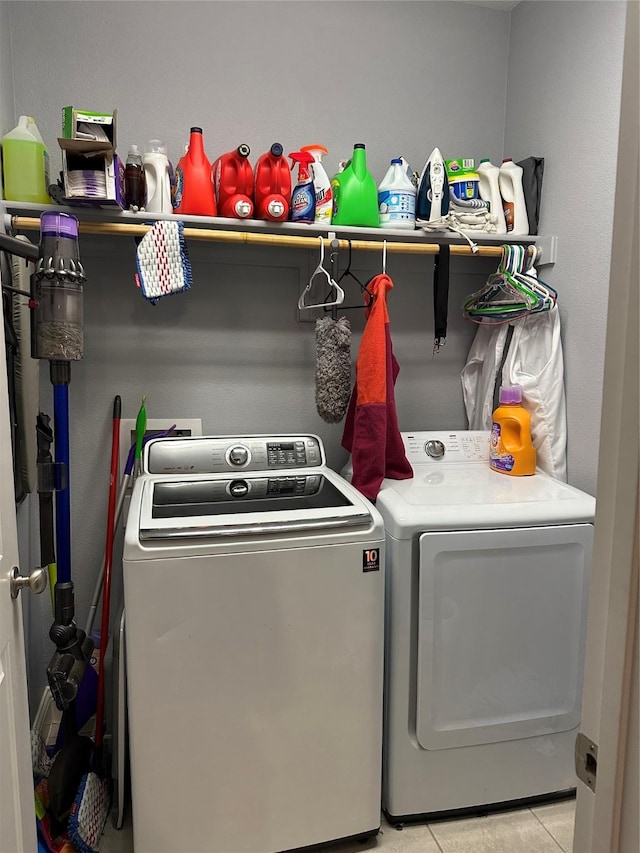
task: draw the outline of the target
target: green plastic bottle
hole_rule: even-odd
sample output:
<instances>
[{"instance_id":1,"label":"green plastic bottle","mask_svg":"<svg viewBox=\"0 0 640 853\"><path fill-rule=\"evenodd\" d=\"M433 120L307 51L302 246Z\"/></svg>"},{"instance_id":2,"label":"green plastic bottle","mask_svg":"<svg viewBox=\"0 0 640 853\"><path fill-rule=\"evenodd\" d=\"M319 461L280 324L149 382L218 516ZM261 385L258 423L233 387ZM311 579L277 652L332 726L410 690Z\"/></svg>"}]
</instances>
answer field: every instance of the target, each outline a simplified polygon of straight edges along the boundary
<instances>
[{"instance_id":1,"label":"green plastic bottle","mask_svg":"<svg viewBox=\"0 0 640 853\"><path fill-rule=\"evenodd\" d=\"M21 201L39 204L48 204L52 202L48 192L49 178L49 154L33 118L29 116L20 116L17 127L5 134L2 140L4 198L8 200Z\"/></svg>"},{"instance_id":2,"label":"green plastic bottle","mask_svg":"<svg viewBox=\"0 0 640 853\"><path fill-rule=\"evenodd\" d=\"M376 182L367 168L365 144L355 144L351 160L347 164L343 171L336 173L331 182L333 197L332 224L365 227L379 227L379 214Z\"/></svg>"}]
</instances>

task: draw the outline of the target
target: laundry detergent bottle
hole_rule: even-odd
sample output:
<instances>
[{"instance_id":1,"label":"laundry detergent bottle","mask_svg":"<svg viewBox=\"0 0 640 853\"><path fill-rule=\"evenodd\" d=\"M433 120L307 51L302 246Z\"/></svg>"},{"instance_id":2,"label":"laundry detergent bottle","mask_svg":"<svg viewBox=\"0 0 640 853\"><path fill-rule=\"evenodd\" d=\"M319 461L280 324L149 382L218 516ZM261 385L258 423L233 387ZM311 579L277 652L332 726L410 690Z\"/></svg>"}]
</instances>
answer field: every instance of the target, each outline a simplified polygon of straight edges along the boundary
<instances>
[{"instance_id":1,"label":"laundry detergent bottle","mask_svg":"<svg viewBox=\"0 0 640 853\"><path fill-rule=\"evenodd\" d=\"M261 220L278 221L286 221L289 215L291 195L291 175L289 165L283 154L283 146L279 143L274 143L269 150L260 156L255 167L255 201L256 217Z\"/></svg>"},{"instance_id":2,"label":"laundry detergent bottle","mask_svg":"<svg viewBox=\"0 0 640 853\"><path fill-rule=\"evenodd\" d=\"M379 227L378 196L377 186L373 177L367 168L365 144L356 144L351 159L342 171L338 172L332 179L331 186L333 193L333 203L332 224L366 227Z\"/></svg>"},{"instance_id":3,"label":"laundry detergent bottle","mask_svg":"<svg viewBox=\"0 0 640 853\"><path fill-rule=\"evenodd\" d=\"M206 155L204 147L202 129L198 127L191 127L188 149L179 162L176 168L175 183L175 213L210 216L217 216L217 207L211 173L211 164Z\"/></svg>"},{"instance_id":4,"label":"laundry detergent bottle","mask_svg":"<svg viewBox=\"0 0 640 853\"><path fill-rule=\"evenodd\" d=\"M2 140L2 149L4 188L4 199L9 200L30 202L36 204L51 204L51 199L48 192L49 180L49 154L37 127L34 118L22 115L19 119L17 127L5 134Z\"/></svg>"},{"instance_id":5,"label":"laundry detergent bottle","mask_svg":"<svg viewBox=\"0 0 640 853\"><path fill-rule=\"evenodd\" d=\"M292 162L292 170L298 163L298 174L297 183L293 190L291 200L291 222L313 224L315 219L315 191L309 165L314 162L314 157L309 152L297 151L288 155Z\"/></svg>"},{"instance_id":6,"label":"laundry detergent bottle","mask_svg":"<svg viewBox=\"0 0 640 853\"><path fill-rule=\"evenodd\" d=\"M322 156L328 153L328 149L321 145L316 144L301 147L300 151L310 153L314 159L311 165L311 170L315 194L315 213L314 220L316 224L323 224L327 225L331 223L333 204L333 199L331 183L322 163Z\"/></svg>"},{"instance_id":7,"label":"laundry detergent bottle","mask_svg":"<svg viewBox=\"0 0 640 853\"><path fill-rule=\"evenodd\" d=\"M142 160L146 190L146 198L145 211L150 212L169 213L173 212L171 196L171 168L167 154L166 147L162 141L157 139L152 139L147 144Z\"/></svg>"},{"instance_id":8,"label":"laundry detergent bottle","mask_svg":"<svg viewBox=\"0 0 640 853\"><path fill-rule=\"evenodd\" d=\"M410 179L406 165L400 157L391 160L390 166L378 188L379 221L381 227L405 229L415 229L415 217L416 187Z\"/></svg>"},{"instance_id":9,"label":"laundry detergent bottle","mask_svg":"<svg viewBox=\"0 0 640 853\"><path fill-rule=\"evenodd\" d=\"M502 199L507 232L513 235L528 235L529 227L523 184L523 169L507 157L503 162L499 174L499 186Z\"/></svg>"},{"instance_id":10,"label":"laundry detergent bottle","mask_svg":"<svg viewBox=\"0 0 640 853\"><path fill-rule=\"evenodd\" d=\"M489 211L493 219L497 234L506 234L507 232L502 199L499 186L499 178L500 168L491 162L488 158L483 158L476 170L479 182L479 192L480 198L489 204Z\"/></svg>"},{"instance_id":11,"label":"laundry detergent bottle","mask_svg":"<svg viewBox=\"0 0 640 853\"><path fill-rule=\"evenodd\" d=\"M218 216L243 219L252 217L254 209L253 197L254 191L254 176L252 167L248 157L250 153L249 145L241 144L234 150L224 154L217 158L212 167L212 173Z\"/></svg>"},{"instance_id":12,"label":"laundry detergent bottle","mask_svg":"<svg viewBox=\"0 0 640 853\"><path fill-rule=\"evenodd\" d=\"M536 451L531 438L531 416L522 403L522 389L520 385L512 386L501 386L499 394L499 407L494 411L490 442L490 467L498 472L514 476L523 476L535 474L536 469Z\"/></svg>"}]
</instances>

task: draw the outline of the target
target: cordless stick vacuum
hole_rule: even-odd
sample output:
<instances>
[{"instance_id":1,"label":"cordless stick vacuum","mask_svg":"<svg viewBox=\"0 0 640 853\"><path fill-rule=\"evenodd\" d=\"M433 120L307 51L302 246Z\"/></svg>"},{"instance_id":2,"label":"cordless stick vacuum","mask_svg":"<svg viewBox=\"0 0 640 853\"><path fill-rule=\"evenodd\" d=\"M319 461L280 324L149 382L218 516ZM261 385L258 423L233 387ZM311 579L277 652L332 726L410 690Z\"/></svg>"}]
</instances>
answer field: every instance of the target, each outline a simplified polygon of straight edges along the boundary
<instances>
[{"instance_id":1,"label":"cordless stick vacuum","mask_svg":"<svg viewBox=\"0 0 640 853\"><path fill-rule=\"evenodd\" d=\"M31 281L31 293L21 294L30 297L33 310L31 327L32 357L50 361L50 376L54 389L55 463L39 462L38 480L49 484L45 492L55 491L55 523L57 558L57 580L54 591L54 621L49 634L57 648L46 671L52 694L59 710L65 711L75 699L93 648L93 642L74 622L74 595L71 571L69 464L69 421L68 388L70 380L70 363L83 358L83 284L85 277L78 250L78 219L66 213L46 212L41 215L39 246L0 232L0 250L36 262L36 269Z\"/></svg>"},{"instance_id":2,"label":"cordless stick vacuum","mask_svg":"<svg viewBox=\"0 0 640 853\"><path fill-rule=\"evenodd\" d=\"M56 482L55 500L56 516L55 520L57 555L57 580L54 591L54 621L49 633L56 647L47 671L49 685L57 707L65 711L75 698L93 649L93 642L75 623L74 587L71 577L71 537L69 471L69 400L70 364L83 358L83 293L84 271L79 258L78 237L78 220L68 213L42 213L39 255L34 276L36 306L32 328L32 354L34 358L50 360L50 381L53 385Z\"/></svg>"},{"instance_id":3,"label":"cordless stick vacuum","mask_svg":"<svg viewBox=\"0 0 640 853\"><path fill-rule=\"evenodd\" d=\"M32 325L32 357L49 360L51 382L53 386L55 454L53 477L55 484L55 521L57 560L57 579L54 590L54 620L49 633L56 648L47 670L49 685L58 710L67 710L75 698L93 649L93 642L75 623L74 587L71 578L71 538L69 472L69 400L70 364L83 358L83 284L85 277L78 250L78 219L66 213L48 212L42 214L39 251L32 283L33 296L36 304Z\"/></svg>"}]
</instances>

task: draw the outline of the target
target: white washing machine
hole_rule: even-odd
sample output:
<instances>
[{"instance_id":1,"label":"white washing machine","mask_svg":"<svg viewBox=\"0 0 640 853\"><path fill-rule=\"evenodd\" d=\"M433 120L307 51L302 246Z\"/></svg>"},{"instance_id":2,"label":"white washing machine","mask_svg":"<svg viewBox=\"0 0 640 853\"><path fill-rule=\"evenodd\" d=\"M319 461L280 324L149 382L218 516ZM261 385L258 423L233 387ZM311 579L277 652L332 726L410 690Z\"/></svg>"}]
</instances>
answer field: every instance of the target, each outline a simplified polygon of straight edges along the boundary
<instances>
[{"instance_id":1,"label":"white washing machine","mask_svg":"<svg viewBox=\"0 0 640 853\"><path fill-rule=\"evenodd\" d=\"M124 589L127 626L126 650L134 845L137 853L272 853L343 838L375 835L380 825L384 606L384 534L381 516L348 482L326 467L322 444L314 435L163 439L150 442L144 451L143 472L134 486L124 543Z\"/></svg>"},{"instance_id":2,"label":"white washing machine","mask_svg":"<svg viewBox=\"0 0 640 853\"><path fill-rule=\"evenodd\" d=\"M489 470L489 432L415 432L402 434L408 457L414 469L414 479L402 481L385 480L376 504L383 517L387 536L387 608L383 804L389 818L398 822L446 813L482 812L516 801L534 801L570 793L575 788L574 743L580 719L584 639L595 498L541 473L528 477L512 477Z\"/></svg>"}]
</instances>

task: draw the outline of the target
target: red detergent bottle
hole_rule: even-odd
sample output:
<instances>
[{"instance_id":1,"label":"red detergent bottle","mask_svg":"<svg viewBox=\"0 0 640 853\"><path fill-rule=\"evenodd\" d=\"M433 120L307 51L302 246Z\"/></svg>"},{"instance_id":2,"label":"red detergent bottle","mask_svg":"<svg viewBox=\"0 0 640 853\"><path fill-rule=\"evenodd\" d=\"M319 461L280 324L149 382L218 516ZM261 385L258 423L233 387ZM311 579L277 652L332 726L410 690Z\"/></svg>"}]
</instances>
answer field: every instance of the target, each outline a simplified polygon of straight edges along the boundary
<instances>
[{"instance_id":1,"label":"red detergent bottle","mask_svg":"<svg viewBox=\"0 0 640 853\"><path fill-rule=\"evenodd\" d=\"M176 214L183 214L217 216L217 209L213 184L211 180L211 164L206 155L204 148L202 128L192 127L190 131L190 136L188 149L179 162L175 171L175 194L174 205Z\"/></svg>"},{"instance_id":2,"label":"red detergent bottle","mask_svg":"<svg viewBox=\"0 0 640 853\"><path fill-rule=\"evenodd\" d=\"M256 217L260 219L274 221L286 221L289 215L291 195L291 176L289 166L286 159L283 155L283 146L278 143L274 143L269 150L258 159L255 169L255 195Z\"/></svg>"},{"instance_id":3,"label":"red detergent bottle","mask_svg":"<svg viewBox=\"0 0 640 853\"><path fill-rule=\"evenodd\" d=\"M248 145L242 143L234 150L221 155L214 163L212 169L212 178L218 212L221 217L240 218L249 218L253 216L254 173L249 159L250 149Z\"/></svg>"}]
</instances>

